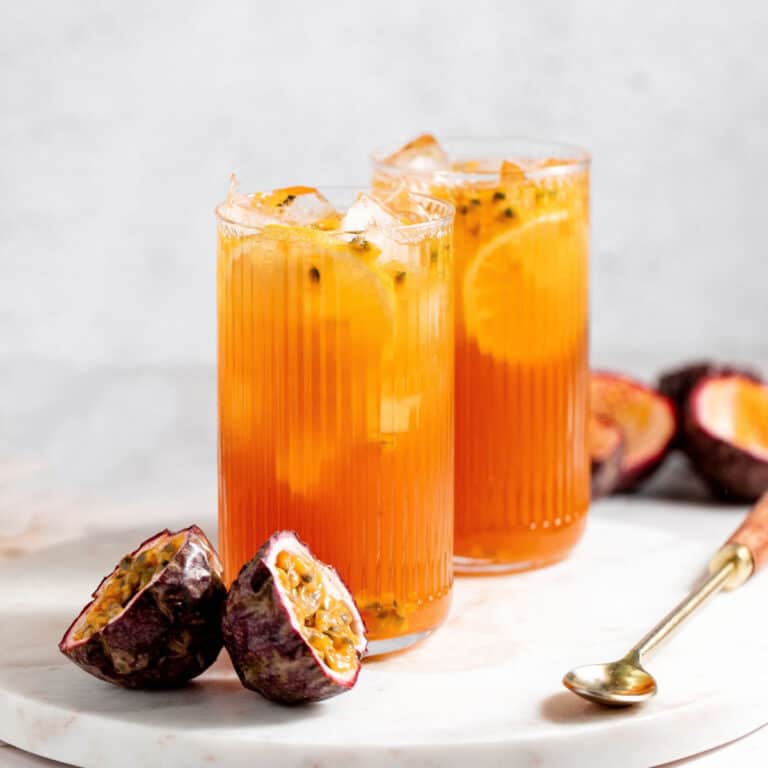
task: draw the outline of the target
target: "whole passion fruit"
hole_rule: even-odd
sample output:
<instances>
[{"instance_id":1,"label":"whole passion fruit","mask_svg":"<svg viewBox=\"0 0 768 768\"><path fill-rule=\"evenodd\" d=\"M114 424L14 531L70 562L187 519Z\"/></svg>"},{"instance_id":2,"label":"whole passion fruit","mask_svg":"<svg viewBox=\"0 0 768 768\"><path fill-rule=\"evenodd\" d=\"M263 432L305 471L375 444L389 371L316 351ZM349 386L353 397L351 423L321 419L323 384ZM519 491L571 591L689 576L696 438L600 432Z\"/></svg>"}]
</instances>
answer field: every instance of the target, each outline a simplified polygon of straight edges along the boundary
<instances>
[{"instance_id":1,"label":"whole passion fruit","mask_svg":"<svg viewBox=\"0 0 768 768\"><path fill-rule=\"evenodd\" d=\"M224 642L242 684L273 701L284 704L297 704L323 700L351 689L357 680L361 665L361 658L367 646L364 625L351 595L333 568L318 561L293 532L276 532L243 568L230 589L226 602L223 621Z\"/></svg>"},{"instance_id":2,"label":"whole passion fruit","mask_svg":"<svg viewBox=\"0 0 768 768\"><path fill-rule=\"evenodd\" d=\"M620 428L625 441L619 477L613 490L620 491L633 490L656 470L667 455L673 438L677 430L677 417L675 407L671 400L645 384L620 374L604 372L592 372L590 378L590 407L592 415L613 420Z\"/></svg>"},{"instance_id":3,"label":"whole passion fruit","mask_svg":"<svg viewBox=\"0 0 768 768\"><path fill-rule=\"evenodd\" d=\"M221 618L226 591L223 581L221 563L210 542L200 528L193 526L175 533L164 530L143 543L133 552L125 556L97 588L89 602L67 630L59 645L60 651L85 671L105 681L129 688L164 688L180 686L200 674L215 661L222 647Z\"/></svg>"},{"instance_id":4,"label":"whole passion fruit","mask_svg":"<svg viewBox=\"0 0 768 768\"><path fill-rule=\"evenodd\" d=\"M703 378L690 393L684 417L683 447L694 467L719 496L741 501L753 501L768 490L768 386L744 375L722 375Z\"/></svg>"}]
</instances>

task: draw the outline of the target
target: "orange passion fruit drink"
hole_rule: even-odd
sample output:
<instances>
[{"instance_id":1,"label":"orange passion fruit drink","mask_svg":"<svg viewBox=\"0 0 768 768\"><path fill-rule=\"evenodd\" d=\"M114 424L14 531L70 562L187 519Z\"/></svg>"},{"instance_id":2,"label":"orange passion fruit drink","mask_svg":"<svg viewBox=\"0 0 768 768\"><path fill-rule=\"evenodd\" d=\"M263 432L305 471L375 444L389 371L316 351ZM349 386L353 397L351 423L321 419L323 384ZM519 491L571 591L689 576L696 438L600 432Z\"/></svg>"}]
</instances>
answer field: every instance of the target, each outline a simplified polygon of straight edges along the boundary
<instances>
[{"instance_id":1,"label":"orange passion fruit drink","mask_svg":"<svg viewBox=\"0 0 768 768\"><path fill-rule=\"evenodd\" d=\"M401 191L382 199L365 192L294 187L244 196L233 186L226 201L217 208L218 255L219 518L221 551L228 581L232 581L262 543L276 530L291 529L324 561L334 566L351 590L366 624L372 653L384 653L406 647L431 632L447 614L452 583L453 511L453 299L451 247L452 207L442 201Z\"/></svg>"},{"instance_id":2,"label":"orange passion fruit drink","mask_svg":"<svg viewBox=\"0 0 768 768\"><path fill-rule=\"evenodd\" d=\"M472 573L513 571L541 566L562 559L581 537L589 502L589 461L586 435L588 388L589 157L583 151L554 145L504 140L463 140L441 144L426 134L395 151L373 152L374 189L392 191L403 187L451 201L456 209L454 236L456 319L456 395L455 564L457 571Z\"/></svg>"}]
</instances>

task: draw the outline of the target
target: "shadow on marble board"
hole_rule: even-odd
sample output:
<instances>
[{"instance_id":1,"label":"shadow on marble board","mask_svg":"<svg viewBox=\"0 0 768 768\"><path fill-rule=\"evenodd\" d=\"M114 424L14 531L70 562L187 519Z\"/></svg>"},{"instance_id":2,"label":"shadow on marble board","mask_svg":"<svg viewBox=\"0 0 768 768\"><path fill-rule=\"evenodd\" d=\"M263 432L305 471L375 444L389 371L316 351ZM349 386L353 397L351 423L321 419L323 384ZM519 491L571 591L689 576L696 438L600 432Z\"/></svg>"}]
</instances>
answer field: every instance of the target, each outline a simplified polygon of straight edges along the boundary
<instances>
[{"instance_id":1,"label":"shadow on marble board","mask_svg":"<svg viewBox=\"0 0 768 768\"><path fill-rule=\"evenodd\" d=\"M4 658L0 660L0 688L27 700L33 709L37 703L66 712L97 715L106 719L118 719L127 724L152 726L162 721L164 727L182 730L194 730L199 728L228 730L257 725L271 726L294 723L298 720L322 716L323 703L294 707L279 706L244 688L238 679L224 649L215 664L202 675L181 688L165 690L128 690L102 681L82 671L58 651L57 642L72 616L47 614L43 617L23 616L23 639L15 638L19 631L0 628L0 646L5 649Z\"/></svg>"},{"instance_id":2,"label":"shadow on marble board","mask_svg":"<svg viewBox=\"0 0 768 768\"><path fill-rule=\"evenodd\" d=\"M543 700L539 710L543 720L560 725L580 725L593 722L603 722L608 718L631 717L642 710L636 709L611 709L597 706L565 690L549 696Z\"/></svg>"},{"instance_id":3,"label":"shadow on marble board","mask_svg":"<svg viewBox=\"0 0 768 768\"><path fill-rule=\"evenodd\" d=\"M743 510L744 505L742 501L718 497L713 494L703 480L695 473L686 457L678 451L673 451L654 475L634 493L630 494L633 498L659 500L669 503L686 505L695 504L705 510L710 509L721 511L725 508L731 507L735 510Z\"/></svg>"}]
</instances>

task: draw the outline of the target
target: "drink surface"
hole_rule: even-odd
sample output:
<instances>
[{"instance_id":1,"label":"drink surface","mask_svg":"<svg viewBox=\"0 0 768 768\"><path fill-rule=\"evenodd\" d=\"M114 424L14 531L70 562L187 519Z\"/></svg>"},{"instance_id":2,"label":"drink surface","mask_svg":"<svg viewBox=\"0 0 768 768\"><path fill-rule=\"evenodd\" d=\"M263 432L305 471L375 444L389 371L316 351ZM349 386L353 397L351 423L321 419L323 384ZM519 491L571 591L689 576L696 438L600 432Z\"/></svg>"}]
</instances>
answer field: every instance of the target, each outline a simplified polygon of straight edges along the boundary
<instances>
[{"instance_id":1,"label":"drink surface","mask_svg":"<svg viewBox=\"0 0 768 768\"><path fill-rule=\"evenodd\" d=\"M281 190L272 194L233 199L219 209L218 241L220 540L227 576L231 580L269 535L278 529L293 529L321 559L335 567L352 591L373 641L428 631L447 613L452 580L453 436L453 339L449 208L433 200L439 211L411 210L404 198L392 209L364 195L342 216L314 191ZM297 202L306 210L290 215Z\"/></svg>"},{"instance_id":2,"label":"drink surface","mask_svg":"<svg viewBox=\"0 0 768 768\"><path fill-rule=\"evenodd\" d=\"M542 565L564 557L580 537L589 501L589 464L586 441L588 332L588 246L589 212L588 171L586 161L520 155L507 160L452 159L430 136L423 136L376 164L374 187L391 189L403 184L451 201L455 204L454 247L456 286L456 418L455 552L458 570L476 571L520 569Z\"/></svg>"}]
</instances>

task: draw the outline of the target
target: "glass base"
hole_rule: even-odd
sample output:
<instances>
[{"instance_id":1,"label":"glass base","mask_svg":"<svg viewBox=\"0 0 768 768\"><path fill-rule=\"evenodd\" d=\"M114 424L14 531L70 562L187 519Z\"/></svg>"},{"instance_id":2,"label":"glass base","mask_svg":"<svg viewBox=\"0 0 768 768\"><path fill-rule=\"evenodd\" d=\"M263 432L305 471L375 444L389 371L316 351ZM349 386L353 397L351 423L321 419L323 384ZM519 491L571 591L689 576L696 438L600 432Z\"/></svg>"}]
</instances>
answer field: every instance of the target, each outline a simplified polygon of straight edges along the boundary
<instances>
[{"instance_id":1,"label":"glass base","mask_svg":"<svg viewBox=\"0 0 768 768\"><path fill-rule=\"evenodd\" d=\"M499 562L487 559L454 556L454 571L456 575L469 576L498 575L509 574L543 568L554 564L564 559L570 554L570 550L548 558L514 562Z\"/></svg>"},{"instance_id":2,"label":"glass base","mask_svg":"<svg viewBox=\"0 0 768 768\"><path fill-rule=\"evenodd\" d=\"M433 629L423 631L397 637L378 640L374 640L369 643L367 652L365 658L379 657L400 652L425 639L435 630Z\"/></svg>"}]
</instances>

